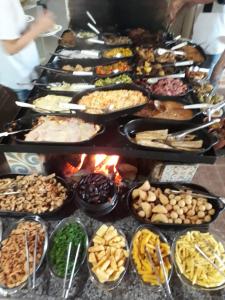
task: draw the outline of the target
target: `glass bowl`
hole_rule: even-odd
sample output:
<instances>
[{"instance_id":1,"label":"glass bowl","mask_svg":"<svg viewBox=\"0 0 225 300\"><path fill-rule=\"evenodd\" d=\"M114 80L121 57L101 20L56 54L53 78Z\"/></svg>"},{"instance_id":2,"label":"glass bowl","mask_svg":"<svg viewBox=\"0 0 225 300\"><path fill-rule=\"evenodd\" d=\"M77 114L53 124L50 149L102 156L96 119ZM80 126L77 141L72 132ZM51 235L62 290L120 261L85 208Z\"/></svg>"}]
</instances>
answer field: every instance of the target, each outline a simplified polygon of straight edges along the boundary
<instances>
[{"instance_id":1,"label":"glass bowl","mask_svg":"<svg viewBox=\"0 0 225 300\"><path fill-rule=\"evenodd\" d=\"M83 252L81 256L78 260L78 263L75 270L74 275L75 277L78 272L82 264L84 263L86 256L88 244L88 236L86 230L84 226L78 218L70 217L68 217L59 222L58 224L52 233L50 237L49 247L47 255L47 260L51 275L52 275L55 277L63 280L64 279L64 275L62 278L60 275L58 275L51 260L50 255L50 251L53 245L53 240L57 232L65 227L66 225L71 224L79 224L83 231L85 235L85 242ZM68 278L70 278L70 274L68 271ZM65 256L65 260L66 262L66 258Z\"/></svg>"},{"instance_id":2,"label":"glass bowl","mask_svg":"<svg viewBox=\"0 0 225 300\"><path fill-rule=\"evenodd\" d=\"M149 287L156 292L160 290L161 290L161 288L165 286L165 283L161 285L152 285L149 283L144 282L140 274L138 273L137 268L132 255L133 249L133 245L134 239L136 235L140 230L147 229L156 234L160 237L160 241L161 241L168 244L170 247L170 245L167 239L164 235L159 229L154 226L149 224L144 224L146 225L141 225L135 230L131 243L130 249L130 253L132 264L133 267L137 275L140 280L144 285ZM171 266L171 268L168 275L168 281L169 283L173 272L173 266L171 254L168 255L168 256Z\"/></svg>"},{"instance_id":3,"label":"glass bowl","mask_svg":"<svg viewBox=\"0 0 225 300\"><path fill-rule=\"evenodd\" d=\"M196 284L192 284L192 283L187 277L183 275L176 261L175 255L176 253L176 244L178 240L179 240L181 236L185 235L190 232L197 231L203 233L207 233L207 232L211 233L216 240L217 242L221 242L223 245L225 250L225 245L224 240L221 239L216 232L210 231L206 228L197 228L199 229L193 228L190 229L187 229L181 232L176 235L173 241L172 248L172 257L173 263L175 267L176 272L178 276L182 283L193 288L194 289L206 291L216 291L224 288L225 286L225 276L224 278L224 282L221 283L221 285L213 287L206 287Z\"/></svg>"},{"instance_id":4,"label":"glass bowl","mask_svg":"<svg viewBox=\"0 0 225 300\"><path fill-rule=\"evenodd\" d=\"M110 291L114 289L120 284L126 273L129 265L129 255L126 259L124 266L125 269L124 270L116 281L110 282L101 283L98 279L94 272L92 270L92 264L87 260L90 277L93 283L101 289L103 290ZM118 234L124 237L125 241L125 245L124 250L127 250L129 254L129 247L125 234L113 224L104 224L107 226L112 226L117 230ZM97 231L93 234L93 235L88 248L93 246L93 240L95 236ZM98 230L100 227L97 229Z\"/></svg>"},{"instance_id":5,"label":"glass bowl","mask_svg":"<svg viewBox=\"0 0 225 300\"><path fill-rule=\"evenodd\" d=\"M6 239L9 235L13 229L14 229L21 223L29 221L32 221L37 223L40 224L44 231L44 237L43 252L39 262L36 267L36 276L37 280L39 275L40 276L43 270L44 259L47 252L48 246L48 230L46 225L44 221L38 216L32 215L34 216L28 216L21 219L16 222L15 222L7 229L3 235L3 239ZM9 288L2 285L0 285L0 294L4 296L7 296L12 295L18 292L24 288L25 288L28 282L29 278L32 280L33 273L31 273L29 277L24 282L17 286L13 288Z\"/></svg>"}]
</instances>

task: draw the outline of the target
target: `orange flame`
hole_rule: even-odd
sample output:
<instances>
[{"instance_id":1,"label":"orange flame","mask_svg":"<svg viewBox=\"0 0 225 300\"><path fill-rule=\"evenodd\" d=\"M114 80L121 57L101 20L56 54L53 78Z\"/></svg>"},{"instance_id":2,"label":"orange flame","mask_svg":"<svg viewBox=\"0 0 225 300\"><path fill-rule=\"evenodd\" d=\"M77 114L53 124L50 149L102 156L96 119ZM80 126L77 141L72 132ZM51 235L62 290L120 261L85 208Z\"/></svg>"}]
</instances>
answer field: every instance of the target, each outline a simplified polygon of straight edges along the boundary
<instances>
[{"instance_id":1,"label":"orange flame","mask_svg":"<svg viewBox=\"0 0 225 300\"><path fill-rule=\"evenodd\" d=\"M90 164L93 168L94 169L90 171L93 172L101 173L107 176L112 175L114 181L118 184L121 182L122 178L118 172L116 167L118 163L119 159L119 156L115 155L108 156L104 154L98 154L91 156L91 158L93 157L94 162L93 160L94 165ZM85 160L87 156L87 154L82 154L80 160L80 162L78 166L74 166L69 163L66 164L65 169L65 174L66 176L70 176L76 173L80 170L81 170Z\"/></svg>"},{"instance_id":2,"label":"orange flame","mask_svg":"<svg viewBox=\"0 0 225 300\"><path fill-rule=\"evenodd\" d=\"M76 167L71 164L67 162L65 168L66 172L65 170L65 175L67 176L71 176L71 175L76 173L82 168L84 161L87 156L87 154L82 154L81 156L79 165L77 166Z\"/></svg>"},{"instance_id":3,"label":"orange flame","mask_svg":"<svg viewBox=\"0 0 225 300\"><path fill-rule=\"evenodd\" d=\"M118 183L120 182L122 178L121 177L118 172L116 168L117 165L119 160L119 156L115 155L108 156L104 154L96 154L94 158L95 162L95 170L93 171L97 172L102 173L106 175L109 175L113 173L113 174L115 178L115 182Z\"/></svg>"}]
</instances>

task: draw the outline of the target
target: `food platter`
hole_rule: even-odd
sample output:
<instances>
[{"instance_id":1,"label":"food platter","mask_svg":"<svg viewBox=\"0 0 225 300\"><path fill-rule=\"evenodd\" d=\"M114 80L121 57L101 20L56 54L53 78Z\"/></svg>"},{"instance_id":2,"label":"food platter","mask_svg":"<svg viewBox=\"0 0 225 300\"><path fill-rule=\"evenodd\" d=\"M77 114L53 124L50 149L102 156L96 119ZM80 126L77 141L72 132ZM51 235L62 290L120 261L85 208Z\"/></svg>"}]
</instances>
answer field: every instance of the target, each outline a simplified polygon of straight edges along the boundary
<instances>
[{"instance_id":1,"label":"food platter","mask_svg":"<svg viewBox=\"0 0 225 300\"><path fill-rule=\"evenodd\" d=\"M129 142L136 147L141 148L149 149L152 147L142 145L137 143L134 139L137 133L146 131L154 129L157 130L161 130L167 128L169 131L169 133L177 132L182 130L187 129L193 128L193 123L175 121L171 121L156 119L150 120L152 119L137 119L131 121L124 125L119 128L121 134L126 137ZM196 134L196 138L203 140L203 147L200 149L195 151L193 149L192 153L196 152L196 154L200 155L210 150L217 142L217 138L211 135L205 130L199 130ZM157 147L158 151L175 152L180 153L186 151L175 149L176 148L171 149L167 148L166 150L161 148Z\"/></svg>"},{"instance_id":2,"label":"food platter","mask_svg":"<svg viewBox=\"0 0 225 300\"><path fill-rule=\"evenodd\" d=\"M0 216L2 217L6 217L19 218L26 217L32 215L37 215L44 219L53 219L59 217L59 215L63 215L62 211L67 209L67 205L68 206L72 207L73 193L68 186L68 184L62 178L58 177L56 177L57 182L63 186L65 188L66 192L66 196L62 204L57 208L51 211L47 211L37 214L36 210L33 214L32 211L5 210L3 209L0 210ZM16 183L16 178L22 175L18 174L9 174L5 175L1 175L0 177L0 181L8 178L13 179ZM21 198L23 194L19 194L20 201L22 200ZM26 194L26 191L22 190L22 192ZM15 198L18 199L17 195L15 195ZM4 198L1 195L2 199L2 203ZM13 203L11 202L11 203L13 207ZM26 199L24 199L25 203ZM3 207L3 202L2 205Z\"/></svg>"},{"instance_id":3,"label":"food platter","mask_svg":"<svg viewBox=\"0 0 225 300\"><path fill-rule=\"evenodd\" d=\"M216 210L210 221L200 224L186 224L182 223L182 224L175 223L171 224L169 223L153 222L153 223L149 220L143 218L138 215L133 206L132 194L134 190L135 189L141 186L140 185L140 184L130 190L127 196L127 205L133 217L138 220L141 224L150 224L158 227L158 226L163 230L183 230L187 228L192 228L199 229L197 228L207 227L211 224L216 221L216 220L219 216L219 214L223 212L225 207L224 202L218 198L218 200L216 201L212 199L208 199L208 201L212 206L211 210L212 209ZM209 195L213 195L208 192L208 190L198 185L194 184L190 184L179 182L180 183L172 182L167 182L153 183L152 181L151 186L162 189L162 190L169 189L174 190L178 189L175 187L185 185L188 189L193 190L198 190L200 194L200 192L205 193Z\"/></svg>"},{"instance_id":4,"label":"food platter","mask_svg":"<svg viewBox=\"0 0 225 300\"><path fill-rule=\"evenodd\" d=\"M77 119L77 123L74 123L76 119L69 114L69 116L53 115L43 115L39 114L37 115L23 118L11 123L7 127L8 130L22 130L27 128L31 128L31 130L26 132L15 135L15 139L17 143L39 144L45 145L46 144L51 145L56 145L58 144L65 145L69 144L74 146L79 145L91 143L97 136L103 134L106 128L102 125L94 124L90 124L81 120ZM38 127L38 121L40 124L44 122L43 121L48 123L53 135L53 126L57 126L55 128L56 132L55 133L59 137L60 132L60 128L55 124L58 123L61 127L61 124L64 128L64 131L67 125L72 129L77 124L77 128L76 132L78 133L79 127L80 125L84 127L83 138L81 136L81 140L72 141L73 137L69 137L64 141L57 138L57 141L54 141L54 139L48 139L46 136L41 142L41 135L38 141L37 138L28 140L25 139L26 135L29 132ZM87 137L87 130L91 130L92 133ZM64 124L61 123L64 122Z\"/></svg>"}]
</instances>

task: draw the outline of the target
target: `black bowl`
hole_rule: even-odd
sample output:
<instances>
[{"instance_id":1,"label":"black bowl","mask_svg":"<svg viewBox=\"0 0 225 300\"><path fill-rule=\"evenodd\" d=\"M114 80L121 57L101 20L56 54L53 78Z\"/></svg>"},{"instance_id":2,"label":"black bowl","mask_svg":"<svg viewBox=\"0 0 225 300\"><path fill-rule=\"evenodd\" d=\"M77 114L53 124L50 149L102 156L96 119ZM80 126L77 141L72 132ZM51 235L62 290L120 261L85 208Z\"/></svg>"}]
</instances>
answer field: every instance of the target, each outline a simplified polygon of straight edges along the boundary
<instances>
[{"instance_id":1,"label":"black bowl","mask_svg":"<svg viewBox=\"0 0 225 300\"><path fill-rule=\"evenodd\" d=\"M118 197L117 188L114 182L112 186L111 199L112 199L111 202L108 202L108 201L104 203L96 204L89 203L81 198L77 190L77 186L79 185L76 185L74 193L75 197L74 198L76 203L79 207L82 210L87 214L90 216L97 217L103 216L109 214L116 206L118 202Z\"/></svg>"}]
</instances>

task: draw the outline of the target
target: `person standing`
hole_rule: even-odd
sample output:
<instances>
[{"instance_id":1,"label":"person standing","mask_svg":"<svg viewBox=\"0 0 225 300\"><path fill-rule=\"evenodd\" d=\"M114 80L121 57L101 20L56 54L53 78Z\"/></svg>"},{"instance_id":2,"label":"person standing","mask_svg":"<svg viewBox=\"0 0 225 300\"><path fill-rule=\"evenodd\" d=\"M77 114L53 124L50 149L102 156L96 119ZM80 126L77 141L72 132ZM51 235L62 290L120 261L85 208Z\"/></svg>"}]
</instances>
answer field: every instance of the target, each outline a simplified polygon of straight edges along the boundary
<instances>
[{"instance_id":1,"label":"person standing","mask_svg":"<svg viewBox=\"0 0 225 300\"><path fill-rule=\"evenodd\" d=\"M207 56L207 60L203 66L211 69L211 71L219 59L221 55L225 49L225 44L221 41L221 37L225 35L225 0L219 0L215 1L211 0L172 0L169 7L169 11L170 19L174 20L178 12L185 6L197 4L201 4L200 11L194 23L193 30L192 41L200 45L204 50Z\"/></svg>"},{"instance_id":2,"label":"person standing","mask_svg":"<svg viewBox=\"0 0 225 300\"><path fill-rule=\"evenodd\" d=\"M17 93L18 99L25 102L32 87L31 83L25 86L19 84L24 83L30 83L35 77L35 73L34 69L39 63L39 58L37 49L34 41L40 34L49 30L53 27L54 23L53 13L45 11L37 17L36 21L32 25L28 27L23 9L19 0L0 0L0 84L12 89Z\"/></svg>"}]
</instances>

